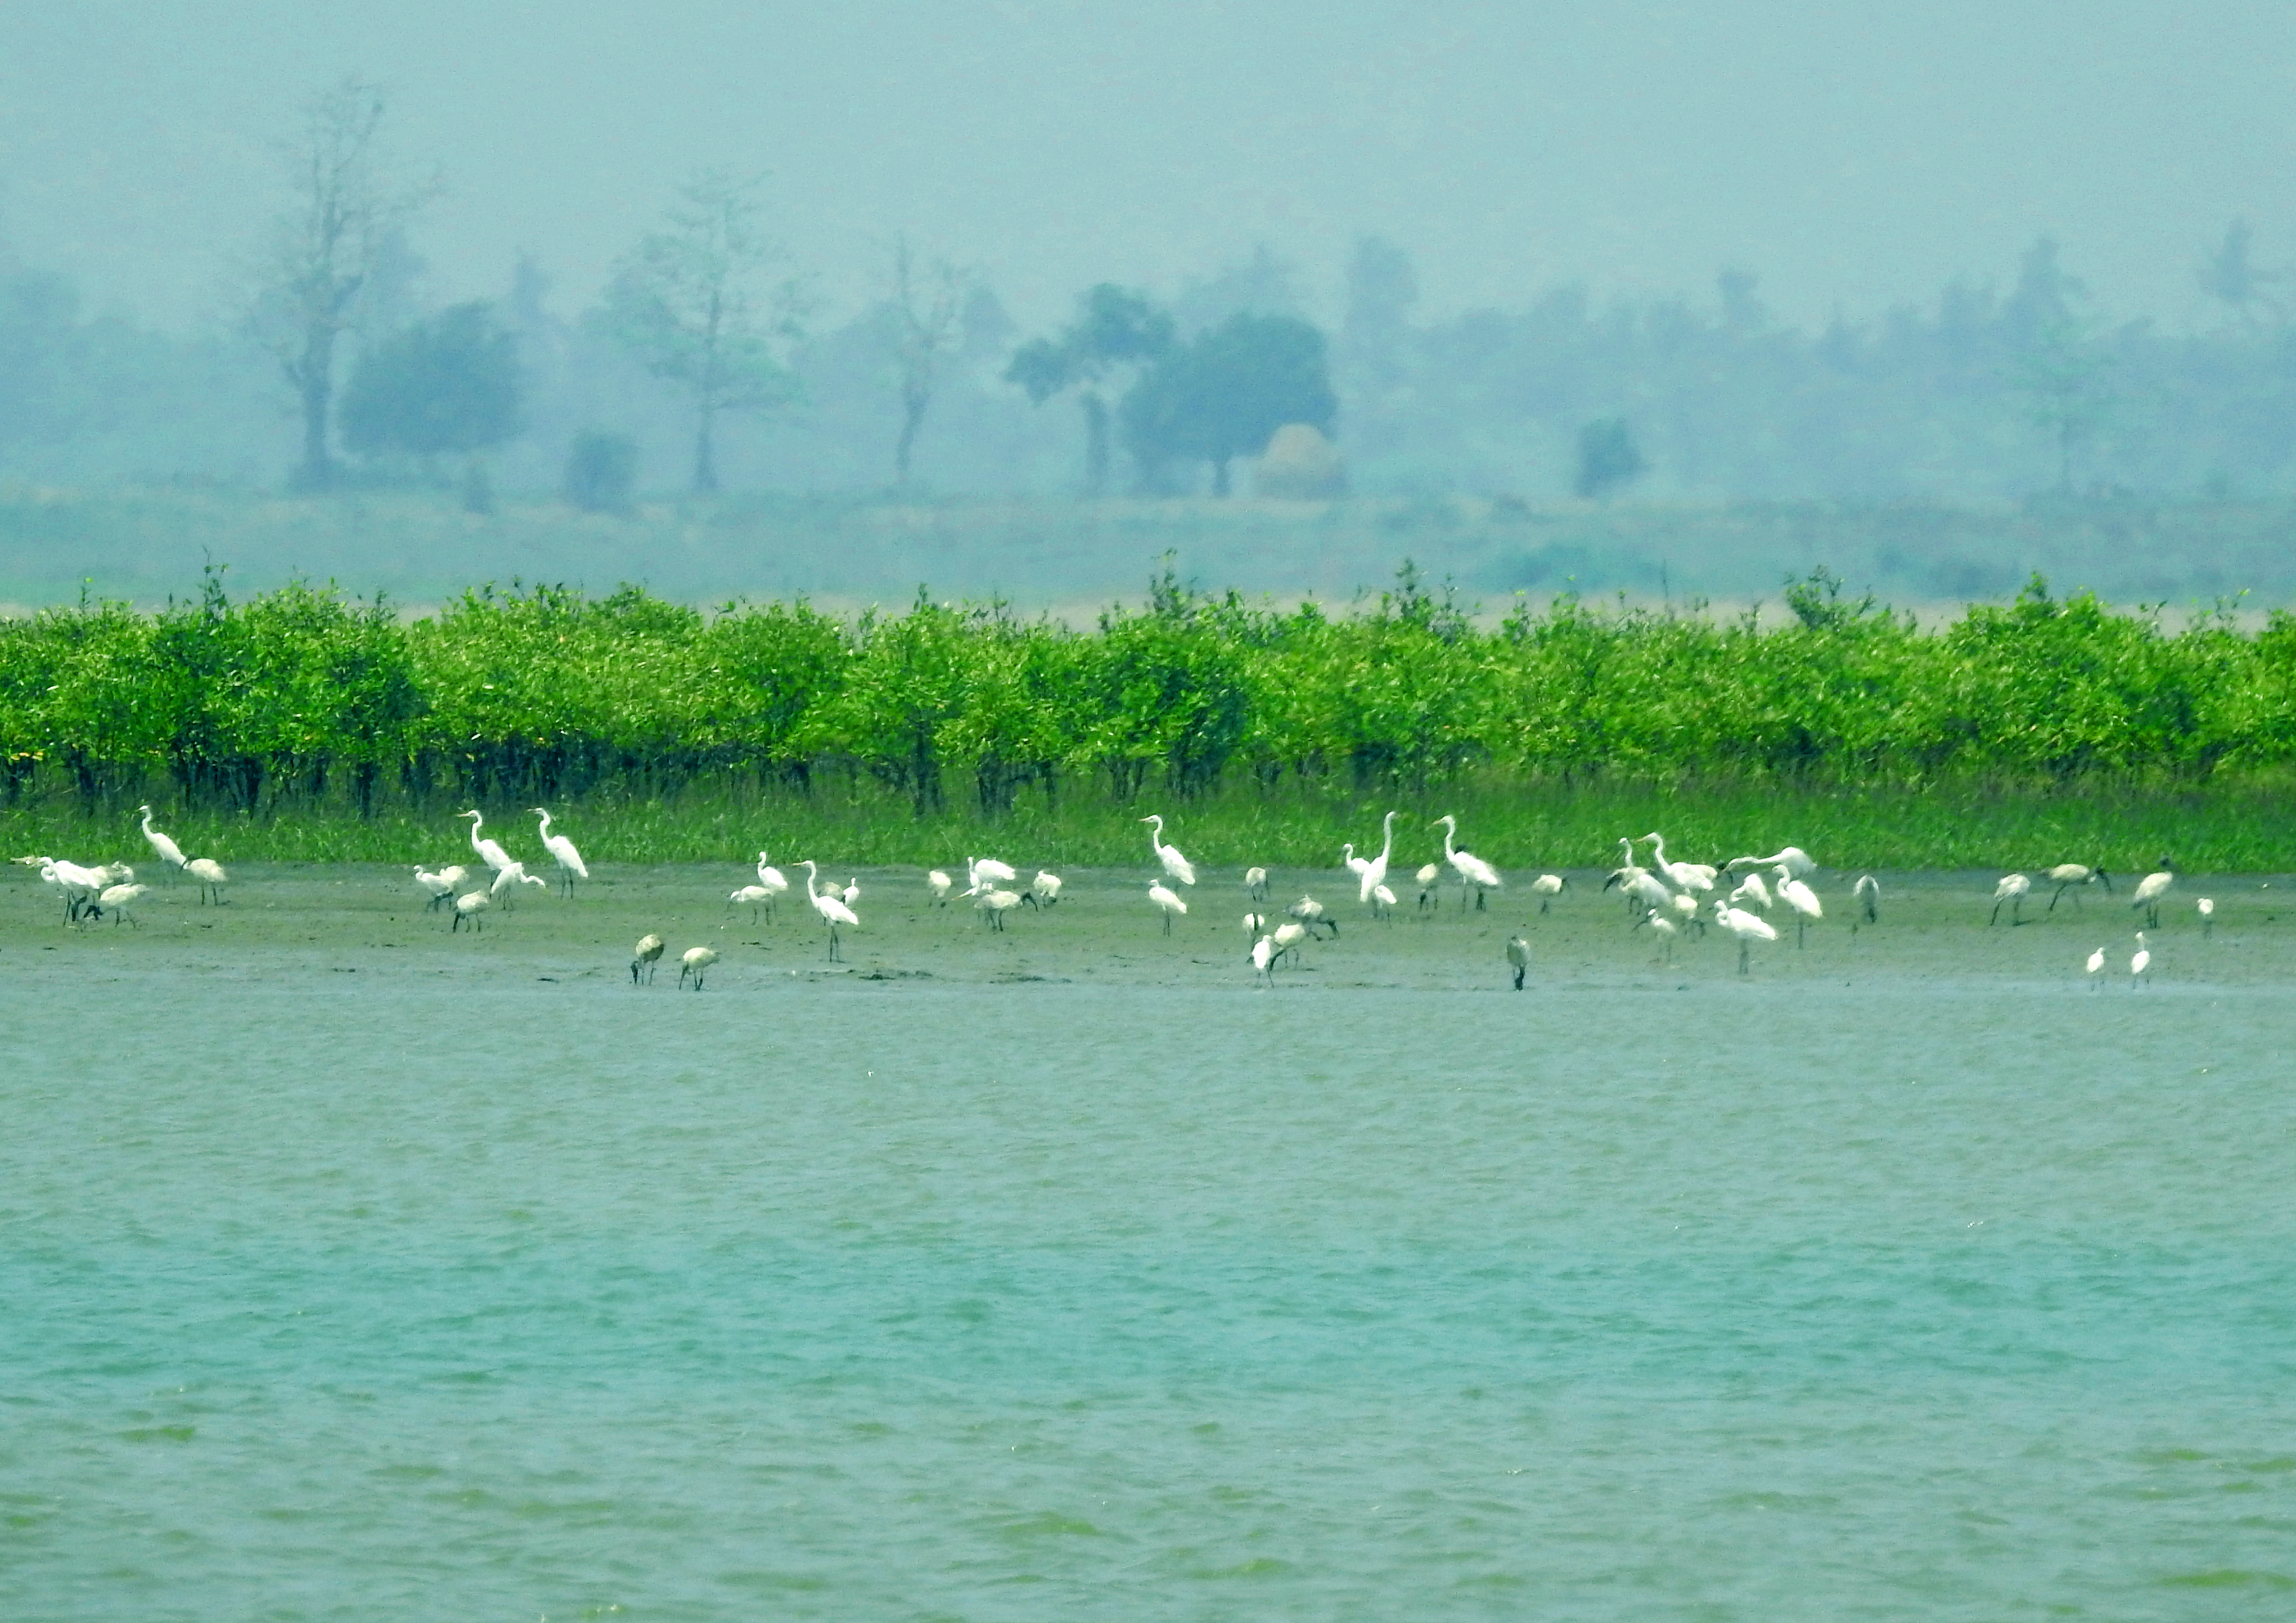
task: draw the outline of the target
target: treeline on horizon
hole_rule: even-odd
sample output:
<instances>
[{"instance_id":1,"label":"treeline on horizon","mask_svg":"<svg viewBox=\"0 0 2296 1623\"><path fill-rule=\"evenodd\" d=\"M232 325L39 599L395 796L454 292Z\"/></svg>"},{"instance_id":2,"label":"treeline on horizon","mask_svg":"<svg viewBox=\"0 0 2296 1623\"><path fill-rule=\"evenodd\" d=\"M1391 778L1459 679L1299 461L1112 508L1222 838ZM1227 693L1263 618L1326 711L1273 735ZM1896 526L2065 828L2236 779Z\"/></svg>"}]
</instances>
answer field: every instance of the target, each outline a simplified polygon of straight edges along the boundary
<instances>
[{"instance_id":1,"label":"treeline on horizon","mask_svg":"<svg viewBox=\"0 0 2296 1623\"><path fill-rule=\"evenodd\" d=\"M779 245L764 191L723 171L692 176L586 308L554 308L545 266L522 261L502 298L443 305L420 252L424 192L389 173L377 152L386 110L373 89L352 80L313 100L295 150L326 157L332 192L290 181L264 267L206 333L175 337L115 313L87 316L67 279L0 254L0 478L74 483L184 480L324 488L425 485L481 509L496 485L611 511L644 492L725 488L1003 495L1225 490L1230 464L1264 449L1270 422L1300 421L1330 431L1346 462L1306 481L1310 490L1519 497L2013 499L2045 492L2256 497L2296 490L2296 312L2288 269L2266 261L2244 222L2194 250L2194 286L2211 315L2185 332L2101 310L2055 241L2038 238L2006 287L1961 280L1930 300L1805 331L1777 320L1744 270L1720 275L1711 296L1593 297L1582 287L1525 288L1520 304L1427 320L1407 249L1374 237L1359 242L1331 299L1267 249L1161 295L1127 284L1120 265L1045 331L1023 331L980 274L897 240L876 287L844 291L841 312ZM311 221L356 221L337 241ZM722 331L696 312L733 312Z\"/></svg>"},{"instance_id":2,"label":"treeline on horizon","mask_svg":"<svg viewBox=\"0 0 2296 1623\"><path fill-rule=\"evenodd\" d=\"M709 615L627 587L600 599L554 586L473 590L435 617L404 623L386 606L301 585L234 602L213 572L201 598L152 613L96 602L0 622L0 750L6 805L110 813L143 799L228 816L532 803L599 793L656 799L730 783L785 796L896 795L920 818L1057 813L1062 807L1240 794L1423 794L1432 789L1703 783L1779 788L1992 786L2035 793L2274 782L2296 758L2296 618L2277 614L2254 634L2214 613L2174 634L2084 595L2060 601L2038 579L2011 605L1974 605L1952 624L1923 628L1820 571L1789 586L1785 625L1559 600L1484 628L1406 564L1393 589L1345 614L1308 604L1287 612L1189 590L1166 571L1138 608L1112 608L1086 631L1016 616L1001 605L933 602L844 621L800 603L733 604Z\"/></svg>"}]
</instances>

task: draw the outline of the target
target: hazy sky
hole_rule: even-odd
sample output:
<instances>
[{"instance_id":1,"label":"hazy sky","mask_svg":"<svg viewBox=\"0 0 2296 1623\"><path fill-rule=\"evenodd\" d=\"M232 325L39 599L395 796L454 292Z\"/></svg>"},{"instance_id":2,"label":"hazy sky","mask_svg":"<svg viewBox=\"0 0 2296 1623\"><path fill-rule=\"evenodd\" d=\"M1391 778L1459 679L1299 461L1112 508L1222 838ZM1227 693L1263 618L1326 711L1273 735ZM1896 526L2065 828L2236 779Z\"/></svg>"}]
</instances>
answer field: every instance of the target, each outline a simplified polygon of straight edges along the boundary
<instances>
[{"instance_id":1,"label":"hazy sky","mask_svg":"<svg viewBox=\"0 0 2296 1623\"><path fill-rule=\"evenodd\" d=\"M1263 242L1300 262L1327 309L1352 238L1378 231L1414 251L1431 313L1521 301L1532 288L1570 278L1603 289L1706 291L1723 266L1753 269L1774 307L1807 323L1928 296L1956 274L2006 281L2027 242L2048 229L2110 309L2188 320L2197 253L2236 214L2252 218L2266 258L2296 259L2296 21L2285 2L1956 0L1888 6L1778 1L1482 4L1346 0L1013 3L442 0L325 5L311 0L179 0L168 4L29 1L0 6L0 242L159 320L185 324L219 308L230 270L280 198L270 141L292 128L297 101L350 70L392 89L397 152L449 182L416 234L441 296L498 291L521 246L540 253L571 309L695 163L715 160L768 169L785 236L840 311L881 285L883 247L898 231L983 268L1025 322L1049 318L1086 283L1112 277L1166 290Z\"/></svg>"}]
</instances>

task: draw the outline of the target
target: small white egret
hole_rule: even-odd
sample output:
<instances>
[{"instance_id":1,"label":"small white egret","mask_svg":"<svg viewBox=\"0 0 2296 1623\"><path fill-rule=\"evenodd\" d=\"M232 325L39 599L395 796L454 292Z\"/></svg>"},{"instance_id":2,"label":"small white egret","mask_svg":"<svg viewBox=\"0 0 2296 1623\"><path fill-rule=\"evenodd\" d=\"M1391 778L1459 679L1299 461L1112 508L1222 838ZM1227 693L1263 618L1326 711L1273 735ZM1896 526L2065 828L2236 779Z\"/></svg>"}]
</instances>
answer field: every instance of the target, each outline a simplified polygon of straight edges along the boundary
<instances>
[{"instance_id":1,"label":"small white egret","mask_svg":"<svg viewBox=\"0 0 2296 1623\"><path fill-rule=\"evenodd\" d=\"M1166 876L1183 884L1193 886L1196 881L1193 867L1178 849L1162 840L1164 820L1160 815L1152 815L1140 820L1152 825L1151 833L1152 850L1160 863Z\"/></svg>"},{"instance_id":2,"label":"small white egret","mask_svg":"<svg viewBox=\"0 0 2296 1623\"><path fill-rule=\"evenodd\" d=\"M1765 919L1730 906L1726 899L1717 898L1712 905L1716 922L1736 939L1740 947L1739 971L1742 977L1750 973L1750 947L1754 941L1774 942L1778 939L1777 931Z\"/></svg>"},{"instance_id":3,"label":"small white egret","mask_svg":"<svg viewBox=\"0 0 2296 1623\"><path fill-rule=\"evenodd\" d=\"M2107 954L2104 947L2100 946L2088 955L2085 964L2085 972L2093 991L2102 986L2102 973L2107 962Z\"/></svg>"},{"instance_id":4,"label":"small white egret","mask_svg":"<svg viewBox=\"0 0 2296 1623\"><path fill-rule=\"evenodd\" d=\"M179 869L184 867L186 860L176 842L165 833L152 827L152 809L148 804L138 807L141 816L143 833L159 859Z\"/></svg>"},{"instance_id":5,"label":"small white egret","mask_svg":"<svg viewBox=\"0 0 2296 1623\"><path fill-rule=\"evenodd\" d=\"M1529 942L1521 933L1511 935L1505 944L1505 958L1512 969L1513 990L1524 989L1531 956Z\"/></svg>"},{"instance_id":6,"label":"small white egret","mask_svg":"<svg viewBox=\"0 0 2296 1623\"><path fill-rule=\"evenodd\" d=\"M447 872L429 872L417 865L414 871L414 881L429 898L426 903L426 911L436 909L448 901L455 893L455 887L461 876L458 873L452 878L447 877Z\"/></svg>"},{"instance_id":7,"label":"small white egret","mask_svg":"<svg viewBox=\"0 0 2296 1623\"><path fill-rule=\"evenodd\" d=\"M522 884L547 889L548 884L544 879L526 873L521 862L513 860L497 872L489 888L490 896L500 900L505 911L512 909L515 904L518 886Z\"/></svg>"},{"instance_id":8,"label":"small white egret","mask_svg":"<svg viewBox=\"0 0 2296 1623\"><path fill-rule=\"evenodd\" d=\"M2157 929L2159 925L2158 911L2160 900L2172 886L2175 877L2174 865L2169 857L2163 856L2157 870L2141 879L2132 894L2131 907L2144 910L2146 929Z\"/></svg>"},{"instance_id":9,"label":"small white egret","mask_svg":"<svg viewBox=\"0 0 2296 1623\"><path fill-rule=\"evenodd\" d=\"M2068 863L2055 865L2046 871L2045 878L2055 887L2047 911L2051 912L2069 889L2074 891L2077 908L2081 905L2078 888L2092 883L2102 883L2109 895L2112 893L2110 877L2101 866L2092 867L2085 865Z\"/></svg>"},{"instance_id":10,"label":"small white egret","mask_svg":"<svg viewBox=\"0 0 2296 1623\"><path fill-rule=\"evenodd\" d=\"M1431 862L1416 871L1415 879L1418 888L1418 906L1422 913L1431 910L1439 911L1439 882L1442 870L1439 865Z\"/></svg>"},{"instance_id":11,"label":"small white egret","mask_svg":"<svg viewBox=\"0 0 2296 1623\"><path fill-rule=\"evenodd\" d=\"M2031 889L2030 878L2022 873L2013 873L2003 876L1997 882L1992 899L1993 905L1988 919L1988 928L1997 922L1998 913L2003 905L2011 906L2013 928L2021 923L2021 903Z\"/></svg>"},{"instance_id":12,"label":"small white egret","mask_svg":"<svg viewBox=\"0 0 2296 1623\"><path fill-rule=\"evenodd\" d=\"M690 974L693 989L698 992L703 988L704 977L709 967L718 960L719 955L715 949L707 946L698 946L688 949L680 955L681 970L679 986L683 988Z\"/></svg>"},{"instance_id":13,"label":"small white egret","mask_svg":"<svg viewBox=\"0 0 2296 1623\"><path fill-rule=\"evenodd\" d=\"M2196 903L2196 910L2201 919L2203 939L2207 939L2211 936L2215 912L2215 903L2211 898L2200 898Z\"/></svg>"},{"instance_id":14,"label":"small white egret","mask_svg":"<svg viewBox=\"0 0 2296 1623\"><path fill-rule=\"evenodd\" d=\"M1254 942L1250 954L1250 958L1255 971L1263 977L1271 989L1274 984L1274 966L1281 954L1271 935L1261 935Z\"/></svg>"},{"instance_id":15,"label":"small white egret","mask_svg":"<svg viewBox=\"0 0 2296 1623\"><path fill-rule=\"evenodd\" d=\"M758 922L759 908L770 906L774 899L774 894L764 886L752 884L739 889L729 894L728 906L747 906L751 910L753 925Z\"/></svg>"},{"instance_id":16,"label":"small white egret","mask_svg":"<svg viewBox=\"0 0 2296 1623\"><path fill-rule=\"evenodd\" d=\"M1539 912L1544 914L1547 913L1554 898L1558 896L1568 883L1567 877L1548 872L1539 875L1532 881L1529 889L1539 898Z\"/></svg>"},{"instance_id":17,"label":"small white egret","mask_svg":"<svg viewBox=\"0 0 2296 1623\"><path fill-rule=\"evenodd\" d=\"M532 808L539 817L539 833L545 849L554 860L566 893L570 898L575 879L589 879L587 868L578 848L570 838L552 832L553 815L543 807Z\"/></svg>"},{"instance_id":18,"label":"small white egret","mask_svg":"<svg viewBox=\"0 0 2296 1623\"><path fill-rule=\"evenodd\" d=\"M1796 916L1798 950L1804 946L1807 924L1823 919L1823 908L1818 898L1807 883L1792 876L1786 868L1780 865L1775 871L1776 893Z\"/></svg>"},{"instance_id":19,"label":"small white egret","mask_svg":"<svg viewBox=\"0 0 2296 1623\"><path fill-rule=\"evenodd\" d=\"M1504 887L1504 880L1491 865L1472 853L1456 848L1456 816L1447 814L1430 826L1445 827L1445 858L1461 878L1464 897L1465 889L1473 889L1477 911L1484 909L1486 891Z\"/></svg>"},{"instance_id":20,"label":"small white egret","mask_svg":"<svg viewBox=\"0 0 2296 1623\"><path fill-rule=\"evenodd\" d=\"M1674 943L1679 933L1677 922L1653 909L1645 913L1637 928L1646 924L1661 942L1661 961L1670 963ZM1694 899L1682 896L1677 901L1690 901L1693 912L1687 922L1702 925L1703 921L1696 917Z\"/></svg>"},{"instance_id":21,"label":"small white egret","mask_svg":"<svg viewBox=\"0 0 2296 1623\"><path fill-rule=\"evenodd\" d=\"M946 906L954 886L952 877L944 871L935 869L928 872L926 879L933 905Z\"/></svg>"},{"instance_id":22,"label":"small white egret","mask_svg":"<svg viewBox=\"0 0 2296 1623\"><path fill-rule=\"evenodd\" d=\"M633 985L638 984L643 968L644 980L651 984L655 969L665 950L665 941L659 934L649 933L638 939L634 947L630 971Z\"/></svg>"},{"instance_id":23,"label":"small white egret","mask_svg":"<svg viewBox=\"0 0 2296 1623\"><path fill-rule=\"evenodd\" d=\"M2136 949L2130 959L2129 969L2132 990L2136 988L2141 980L2148 980L2152 957L2144 931L2139 930L2136 934Z\"/></svg>"},{"instance_id":24,"label":"small white egret","mask_svg":"<svg viewBox=\"0 0 2296 1623\"><path fill-rule=\"evenodd\" d=\"M832 885L832 889L833 893L838 894L849 908L857 909L857 904L862 891L857 881L857 877L849 876L849 881L840 892Z\"/></svg>"},{"instance_id":25,"label":"small white egret","mask_svg":"<svg viewBox=\"0 0 2296 1623\"><path fill-rule=\"evenodd\" d=\"M481 839L480 833L483 824L483 816L478 809L471 809L458 815L473 820L469 838L472 848L490 870L498 872L511 864L512 859L502 846L491 838Z\"/></svg>"},{"instance_id":26,"label":"small white egret","mask_svg":"<svg viewBox=\"0 0 2296 1623\"><path fill-rule=\"evenodd\" d=\"M1382 883L1374 887L1371 897L1374 916L1380 919L1390 918L1398 901L1395 894L1390 887Z\"/></svg>"},{"instance_id":27,"label":"small white egret","mask_svg":"<svg viewBox=\"0 0 2296 1623\"><path fill-rule=\"evenodd\" d=\"M817 863L808 858L802 865L807 870L807 893L811 906L829 929L828 955L830 962L841 962L840 926L860 927L857 916L838 895L823 893L817 889Z\"/></svg>"},{"instance_id":28,"label":"small white egret","mask_svg":"<svg viewBox=\"0 0 2296 1623\"><path fill-rule=\"evenodd\" d=\"M199 857L191 859L184 865L184 872L200 883L203 905L211 898L217 906L222 904L222 887L229 881L229 875L224 868L211 858Z\"/></svg>"},{"instance_id":29,"label":"small white egret","mask_svg":"<svg viewBox=\"0 0 2296 1623\"><path fill-rule=\"evenodd\" d=\"M791 889L790 882L783 873L770 863L767 852L762 848L758 852L757 885L769 892L769 898L765 906L766 915L769 921L775 916L777 900Z\"/></svg>"},{"instance_id":30,"label":"small white egret","mask_svg":"<svg viewBox=\"0 0 2296 1623\"><path fill-rule=\"evenodd\" d=\"M481 930L484 925L480 915L491 906L491 898L488 891L477 890L455 898L454 916L450 923L450 932L459 931L467 922L474 930Z\"/></svg>"},{"instance_id":31,"label":"small white egret","mask_svg":"<svg viewBox=\"0 0 2296 1623\"><path fill-rule=\"evenodd\" d=\"M1186 902L1160 881L1149 881L1148 898L1162 914L1164 934L1170 935L1174 918L1188 912Z\"/></svg>"},{"instance_id":32,"label":"small white egret","mask_svg":"<svg viewBox=\"0 0 2296 1623\"><path fill-rule=\"evenodd\" d=\"M1726 898L1734 907L1744 903L1751 903L1766 914L1775 906L1774 899L1760 873L1749 873Z\"/></svg>"}]
</instances>

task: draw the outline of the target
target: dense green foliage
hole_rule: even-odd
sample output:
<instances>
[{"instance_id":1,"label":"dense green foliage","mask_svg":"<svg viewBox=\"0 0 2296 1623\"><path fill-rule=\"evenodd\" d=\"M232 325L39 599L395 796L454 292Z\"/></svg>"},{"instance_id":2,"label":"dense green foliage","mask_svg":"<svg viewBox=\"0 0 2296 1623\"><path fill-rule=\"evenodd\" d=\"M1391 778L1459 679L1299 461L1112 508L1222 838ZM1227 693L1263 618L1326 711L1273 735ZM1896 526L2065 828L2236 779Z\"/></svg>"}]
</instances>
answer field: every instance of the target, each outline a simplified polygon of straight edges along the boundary
<instances>
[{"instance_id":1,"label":"dense green foliage","mask_svg":"<svg viewBox=\"0 0 2296 1623\"><path fill-rule=\"evenodd\" d=\"M2259 792L2296 763L2296 618L2279 616L2253 635L2215 616L2175 634L2086 597L2054 600L2038 581L2012 605L1972 607L1956 623L1929 631L1819 575L1790 587L1791 625L1603 608L1566 598L1483 629L1406 569L1396 588L1351 617L1196 595L1166 577L1139 610L1111 609L1090 631L1017 618L1000 606L932 602L847 623L800 602L697 611L628 588L598 600L556 587L471 592L438 617L402 624L388 609L300 586L234 603L213 576L202 597L150 616L98 602L0 623L0 751L8 807L75 805L90 814L163 799L184 815L257 816L315 808L367 818L603 794L632 803L725 794L898 803L924 822L1056 819L1064 806L1216 805L1249 823L1249 807L1392 797L1530 800L1645 791L1702 804L1809 797L2061 797Z\"/></svg>"}]
</instances>

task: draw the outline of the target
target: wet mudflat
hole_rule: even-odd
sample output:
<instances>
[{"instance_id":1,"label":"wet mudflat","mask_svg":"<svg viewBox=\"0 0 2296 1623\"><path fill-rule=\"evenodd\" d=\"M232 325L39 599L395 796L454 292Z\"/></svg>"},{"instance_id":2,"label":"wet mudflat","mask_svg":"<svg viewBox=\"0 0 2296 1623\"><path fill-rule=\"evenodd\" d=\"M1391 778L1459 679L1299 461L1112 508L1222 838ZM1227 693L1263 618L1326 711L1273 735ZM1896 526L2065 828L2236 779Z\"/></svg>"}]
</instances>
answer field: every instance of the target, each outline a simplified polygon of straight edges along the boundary
<instances>
[{"instance_id":1,"label":"wet mudflat","mask_svg":"<svg viewBox=\"0 0 2296 1623\"><path fill-rule=\"evenodd\" d=\"M1207 878L1170 939L1144 900L1145 874L1071 874L1059 906L1009 925L929 906L916 873L864 873L840 967L800 898L770 922L724 905L742 870L605 871L571 901L531 898L456 935L395 870L243 870L219 909L160 882L137 929L64 930L35 876L0 869L0 1585L27 1618L2253 1618L2296 1593L2296 924L2271 876L2179 881L2146 988L2128 986L2129 910L2096 892L2023 928L1984 927L1993 875L1883 876L1882 923L1761 948L1743 981L1726 938L1658 949L1583 875L1546 915L1513 890L1486 912L1371 923L1333 875L1278 875L1275 910L1312 890L1341 922L1268 992L1253 984L1235 880ZM722 955L701 996L675 990L676 953L705 942ZM670 946L656 985L629 986L628 947L650 930ZM1529 990L1510 990L1502 946L1519 929L1534 945ZM2101 944L2114 964L2095 990L2079 965ZM2203 941L2191 900L2219 903Z\"/></svg>"}]
</instances>

